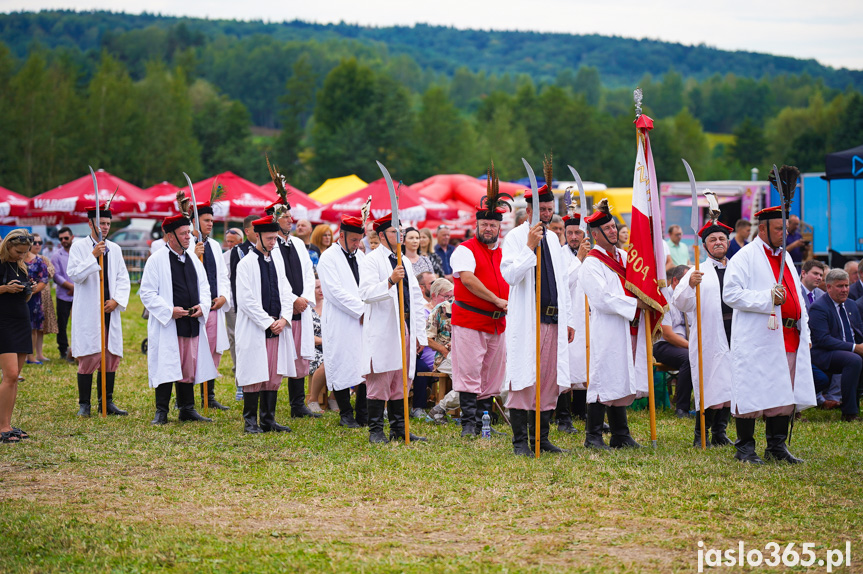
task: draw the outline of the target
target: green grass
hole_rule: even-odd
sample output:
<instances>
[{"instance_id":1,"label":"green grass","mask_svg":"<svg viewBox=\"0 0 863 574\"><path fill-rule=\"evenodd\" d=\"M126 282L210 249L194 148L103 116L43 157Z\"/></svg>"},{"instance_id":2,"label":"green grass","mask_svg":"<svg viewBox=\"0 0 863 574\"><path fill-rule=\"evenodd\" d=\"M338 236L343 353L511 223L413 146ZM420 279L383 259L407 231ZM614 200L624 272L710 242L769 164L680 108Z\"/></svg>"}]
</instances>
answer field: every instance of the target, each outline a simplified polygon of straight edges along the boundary
<instances>
[{"instance_id":1,"label":"green grass","mask_svg":"<svg viewBox=\"0 0 863 574\"><path fill-rule=\"evenodd\" d=\"M26 368L13 421L34 437L22 445L0 445L0 572L424 572L695 571L699 540L709 548L734 548L741 539L752 549L769 543L814 542L818 553L852 543L852 570L860 570L863 486L863 425L839 423L837 412L806 412L809 421L796 426L791 450L808 462L797 466L744 467L733 461L733 447L702 453L691 448L692 424L660 411L658 419L659 448L597 454L580 447L584 435L568 436L552 431L552 440L573 452L534 460L514 457L507 439L461 441L456 427L411 422L413 430L430 438L429 444L369 446L366 432L338 428L336 415L327 413L323 419L290 421L283 396L277 415L294 433L243 436L240 412L227 377L217 383L217 397L232 407L227 413L214 413L214 424L178 424L175 410L167 427L152 428L153 394L146 384L146 359L138 350L146 331L136 295L124 320L126 354L118 376L116 402L131 412L129 417L77 419L74 367L58 362L52 336L45 343L53 362ZM633 435L643 444L649 444L647 413L630 413ZM222 363L222 373L230 373L230 357ZM763 424L756 435L763 450Z\"/></svg>"}]
</instances>

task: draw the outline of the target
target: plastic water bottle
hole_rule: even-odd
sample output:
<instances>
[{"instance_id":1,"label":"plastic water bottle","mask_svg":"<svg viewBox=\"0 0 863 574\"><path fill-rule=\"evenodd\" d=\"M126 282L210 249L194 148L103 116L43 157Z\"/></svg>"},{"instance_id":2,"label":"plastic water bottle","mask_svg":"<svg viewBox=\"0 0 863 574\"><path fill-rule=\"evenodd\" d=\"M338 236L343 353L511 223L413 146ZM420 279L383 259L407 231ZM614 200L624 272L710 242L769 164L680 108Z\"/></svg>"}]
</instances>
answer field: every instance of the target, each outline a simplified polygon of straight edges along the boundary
<instances>
[{"instance_id":1,"label":"plastic water bottle","mask_svg":"<svg viewBox=\"0 0 863 574\"><path fill-rule=\"evenodd\" d=\"M490 417L487 411L483 411L481 437L485 439L491 439L491 430Z\"/></svg>"}]
</instances>

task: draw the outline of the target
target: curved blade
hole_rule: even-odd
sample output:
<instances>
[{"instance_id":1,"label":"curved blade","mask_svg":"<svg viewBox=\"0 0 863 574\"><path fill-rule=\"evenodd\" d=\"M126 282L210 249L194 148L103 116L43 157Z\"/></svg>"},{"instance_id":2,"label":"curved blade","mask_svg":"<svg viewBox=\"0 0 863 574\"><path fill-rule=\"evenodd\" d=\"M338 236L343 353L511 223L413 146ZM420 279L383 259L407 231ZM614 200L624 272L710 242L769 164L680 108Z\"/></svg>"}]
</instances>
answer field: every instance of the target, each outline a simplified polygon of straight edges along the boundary
<instances>
[{"instance_id":1,"label":"curved blade","mask_svg":"<svg viewBox=\"0 0 863 574\"><path fill-rule=\"evenodd\" d=\"M99 190L96 176L92 166L88 166L92 177L94 188L95 195L96 215L96 226L99 237L100 243L103 239L100 224L100 209Z\"/></svg>"},{"instance_id":2,"label":"curved blade","mask_svg":"<svg viewBox=\"0 0 863 574\"><path fill-rule=\"evenodd\" d=\"M698 223L698 219L699 209L697 201L697 187L695 177L691 168L687 161L685 159L681 158L686 170L690 182L692 198L691 222L691 227L694 234L697 235L699 230Z\"/></svg>"},{"instance_id":3,"label":"curved blade","mask_svg":"<svg viewBox=\"0 0 863 574\"><path fill-rule=\"evenodd\" d=\"M530 224L532 228L534 226L540 221L539 212L539 201L538 188L534 172L529 163L523 157L522 159L523 163L527 171L531 186L532 194L532 215Z\"/></svg>"},{"instance_id":4,"label":"curved blade","mask_svg":"<svg viewBox=\"0 0 863 574\"><path fill-rule=\"evenodd\" d=\"M386 182L390 197L392 216L392 227L395 228L397 236L397 243L400 243L400 226L398 206L398 198L393 181L387 169L380 161L376 161L377 164L383 175Z\"/></svg>"},{"instance_id":5,"label":"curved blade","mask_svg":"<svg viewBox=\"0 0 863 574\"><path fill-rule=\"evenodd\" d=\"M200 232L200 226L198 218L197 202L196 201L194 190L192 183L188 175L184 172L182 173L187 181L190 191L191 199L194 215L194 222L195 228L198 233L198 236L202 241L203 239Z\"/></svg>"},{"instance_id":6,"label":"curved blade","mask_svg":"<svg viewBox=\"0 0 863 574\"><path fill-rule=\"evenodd\" d=\"M568 167L572 174L576 182L579 191L581 215L579 227L586 235L587 231L587 224L586 219L588 215L587 212L587 207L586 196L581 178L577 171L573 167L568 165Z\"/></svg>"}]
</instances>

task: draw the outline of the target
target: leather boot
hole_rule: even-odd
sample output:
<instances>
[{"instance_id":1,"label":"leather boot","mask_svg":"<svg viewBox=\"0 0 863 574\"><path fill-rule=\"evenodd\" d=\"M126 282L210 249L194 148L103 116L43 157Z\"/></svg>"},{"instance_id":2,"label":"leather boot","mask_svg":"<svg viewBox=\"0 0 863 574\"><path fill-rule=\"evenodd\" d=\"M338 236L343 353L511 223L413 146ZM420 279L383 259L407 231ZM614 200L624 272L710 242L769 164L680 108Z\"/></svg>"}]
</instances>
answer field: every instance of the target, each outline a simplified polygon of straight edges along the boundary
<instances>
[{"instance_id":1,"label":"leather boot","mask_svg":"<svg viewBox=\"0 0 863 574\"><path fill-rule=\"evenodd\" d=\"M206 382L207 408L210 408L220 410L229 410L229 407L223 405L216 400L215 395L215 379ZM204 386L202 383L201 388L202 409L204 405L204 395L205 393Z\"/></svg>"},{"instance_id":2,"label":"leather boot","mask_svg":"<svg viewBox=\"0 0 863 574\"><path fill-rule=\"evenodd\" d=\"M571 434L575 434L579 431L573 427L572 422L571 406L572 396L572 392L562 392L559 396L555 415L557 422L558 431Z\"/></svg>"},{"instance_id":3,"label":"leather boot","mask_svg":"<svg viewBox=\"0 0 863 574\"><path fill-rule=\"evenodd\" d=\"M735 458L741 462L753 464L764 464L764 461L756 454L755 449L756 444L754 435L756 420L751 418L736 418L737 441L734 444L736 448Z\"/></svg>"},{"instance_id":4,"label":"leather boot","mask_svg":"<svg viewBox=\"0 0 863 574\"><path fill-rule=\"evenodd\" d=\"M607 408L609 423L612 433L609 443L610 448L639 448L641 447L631 436L628 425L627 418L626 407L620 406Z\"/></svg>"},{"instance_id":5,"label":"leather boot","mask_svg":"<svg viewBox=\"0 0 863 574\"><path fill-rule=\"evenodd\" d=\"M367 399L368 420L369 434L369 442L373 444L384 443L389 442L383 431L383 415L386 402L382 400L374 399Z\"/></svg>"},{"instance_id":6,"label":"leather boot","mask_svg":"<svg viewBox=\"0 0 863 574\"><path fill-rule=\"evenodd\" d=\"M194 385L190 383L176 383L177 402L179 411L179 421L213 422L211 418L204 417L197 412L195 408L194 391Z\"/></svg>"},{"instance_id":7,"label":"leather boot","mask_svg":"<svg viewBox=\"0 0 863 574\"><path fill-rule=\"evenodd\" d=\"M106 383L107 403L106 407L108 415L123 416L128 416L127 412L117 407L113 402L113 396L116 372L106 372ZM101 381L101 373L97 372L98 380L97 391L99 406L99 411L101 414L102 406Z\"/></svg>"},{"instance_id":8,"label":"leather boot","mask_svg":"<svg viewBox=\"0 0 863 574\"><path fill-rule=\"evenodd\" d=\"M459 404L461 412L461 427L462 425L461 437L472 437L477 435L476 423L477 415L477 395L472 393L459 392Z\"/></svg>"},{"instance_id":9,"label":"leather boot","mask_svg":"<svg viewBox=\"0 0 863 574\"><path fill-rule=\"evenodd\" d=\"M764 458L768 460L772 460L794 464L803 463L804 461L792 455L787 449L786 442L790 420L790 416L766 417L766 440L767 446L765 452Z\"/></svg>"},{"instance_id":10,"label":"leather boot","mask_svg":"<svg viewBox=\"0 0 863 574\"><path fill-rule=\"evenodd\" d=\"M389 440L405 441L405 430L404 407L403 399L388 400L387 409L390 426ZM426 438L410 433L410 442L427 442Z\"/></svg>"},{"instance_id":11,"label":"leather boot","mask_svg":"<svg viewBox=\"0 0 863 574\"><path fill-rule=\"evenodd\" d=\"M367 388L365 383L363 383L354 387L355 409L355 421L362 427L368 426L369 415L368 411L367 394Z\"/></svg>"},{"instance_id":12,"label":"leather boot","mask_svg":"<svg viewBox=\"0 0 863 574\"><path fill-rule=\"evenodd\" d=\"M540 411L540 452L558 453L568 452L552 444L549 439L550 424L552 411ZM535 427L529 428L531 448L535 453ZM530 422L535 425L535 412L532 412Z\"/></svg>"},{"instance_id":13,"label":"leather boot","mask_svg":"<svg viewBox=\"0 0 863 574\"><path fill-rule=\"evenodd\" d=\"M91 413L91 399L93 374L88 375L77 373L77 380L79 396L78 405L79 403L79 410L76 416L89 417Z\"/></svg>"},{"instance_id":14,"label":"leather boot","mask_svg":"<svg viewBox=\"0 0 863 574\"><path fill-rule=\"evenodd\" d=\"M339 425L348 428L359 428L362 426L354 419L353 411L350 400L350 389L344 389L332 392L338 404L340 417Z\"/></svg>"},{"instance_id":15,"label":"leather boot","mask_svg":"<svg viewBox=\"0 0 863 574\"><path fill-rule=\"evenodd\" d=\"M571 407L572 416L577 419L582 421L586 420L586 400L587 390L576 390L571 391L571 401L572 409Z\"/></svg>"},{"instance_id":16,"label":"leather boot","mask_svg":"<svg viewBox=\"0 0 863 574\"><path fill-rule=\"evenodd\" d=\"M711 437L710 444L714 446L725 446L733 444L727 436L726 431L730 416L730 407L724 407L715 411L712 427L711 428Z\"/></svg>"},{"instance_id":17,"label":"leather boot","mask_svg":"<svg viewBox=\"0 0 863 574\"><path fill-rule=\"evenodd\" d=\"M305 418L303 417L319 418L323 415L319 413L314 413L308 409L305 403L305 378L288 378L288 389L291 411L291 418Z\"/></svg>"},{"instance_id":18,"label":"leather boot","mask_svg":"<svg viewBox=\"0 0 863 574\"><path fill-rule=\"evenodd\" d=\"M243 392L243 407L244 433L255 434L264 432L258 425L258 412L259 392Z\"/></svg>"},{"instance_id":19,"label":"leather boot","mask_svg":"<svg viewBox=\"0 0 863 574\"><path fill-rule=\"evenodd\" d=\"M533 451L531 451L528 441L528 411L519 409L510 409L510 421L512 426L513 436L512 440L514 455L533 456Z\"/></svg>"},{"instance_id":20,"label":"leather boot","mask_svg":"<svg viewBox=\"0 0 863 574\"><path fill-rule=\"evenodd\" d=\"M705 427L707 434L705 435L706 445L707 449L713 447L710 434L716 411L715 409L705 409ZM695 424L693 447L700 449L701 447L701 429L700 414L697 412L694 418Z\"/></svg>"},{"instance_id":21,"label":"leather boot","mask_svg":"<svg viewBox=\"0 0 863 574\"><path fill-rule=\"evenodd\" d=\"M275 417L276 408L278 395L278 391L260 391L260 427L263 432L292 432L290 428L276 422Z\"/></svg>"},{"instance_id":22,"label":"leather boot","mask_svg":"<svg viewBox=\"0 0 863 574\"><path fill-rule=\"evenodd\" d=\"M155 388L155 403L156 409L155 416L151 424L156 425L163 425L167 424L167 418L170 407L170 400L172 392L173 383L162 383Z\"/></svg>"},{"instance_id":23,"label":"leather boot","mask_svg":"<svg viewBox=\"0 0 863 574\"><path fill-rule=\"evenodd\" d=\"M606 406L599 402L586 404L585 440L584 445L587 448L593 448L601 450L610 450L610 446L606 445L603 439L603 427L606 411Z\"/></svg>"}]
</instances>

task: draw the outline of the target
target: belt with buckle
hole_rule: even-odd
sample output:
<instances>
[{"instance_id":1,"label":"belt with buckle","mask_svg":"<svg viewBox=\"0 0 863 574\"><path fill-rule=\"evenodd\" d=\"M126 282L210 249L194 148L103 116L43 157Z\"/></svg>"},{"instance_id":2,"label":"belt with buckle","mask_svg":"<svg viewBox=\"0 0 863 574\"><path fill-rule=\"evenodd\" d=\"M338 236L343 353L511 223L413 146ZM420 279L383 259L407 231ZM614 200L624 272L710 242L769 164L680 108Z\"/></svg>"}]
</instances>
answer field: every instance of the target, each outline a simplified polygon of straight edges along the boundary
<instances>
[{"instance_id":1,"label":"belt with buckle","mask_svg":"<svg viewBox=\"0 0 863 574\"><path fill-rule=\"evenodd\" d=\"M783 320L783 325L785 328L792 329L797 329L798 327L798 321L790 318L786 318L784 319Z\"/></svg>"},{"instance_id":2,"label":"belt with buckle","mask_svg":"<svg viewBox=\"0 0 863 574\"><path fill-rule=\"evenodd\" d=\"M466 310L489 317L495 320L499 319L507 314L505 311L498 310L494 311L489 311L477 308L466 303L459 301L453 301L453 304Z\"/></svg>"},{"instance_id":3,"label":"belt with buckle","mask_svg":"<svg viewBox=\"0 0 863 574\"><path fill-rule=\"evenodd\" d=\"M547 306L542 310L544 316L551 317L558 315L558 307L556 306Z\"/></svg>"}]
</instances>

